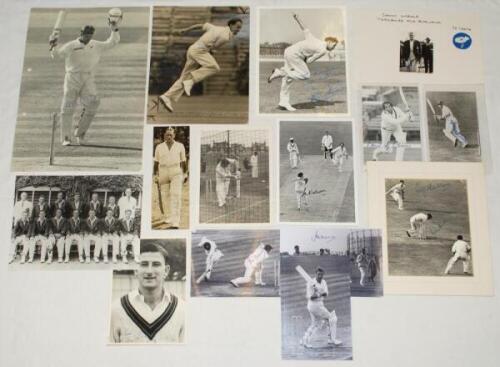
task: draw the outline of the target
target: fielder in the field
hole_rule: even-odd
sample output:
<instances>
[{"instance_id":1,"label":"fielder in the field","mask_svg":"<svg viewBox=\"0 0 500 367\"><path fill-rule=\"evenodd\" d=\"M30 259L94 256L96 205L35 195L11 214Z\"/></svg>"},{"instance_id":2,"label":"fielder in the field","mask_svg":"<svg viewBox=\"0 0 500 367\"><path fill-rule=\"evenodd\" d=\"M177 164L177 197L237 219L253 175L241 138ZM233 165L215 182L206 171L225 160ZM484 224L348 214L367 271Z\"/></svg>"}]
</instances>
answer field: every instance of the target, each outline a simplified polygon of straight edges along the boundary
<instances>
[{"instance_id":1,"label":"fielder in the field","mask_svg":"<svg viewBox=\"0 0 500 367\"><path fill-rule=\"evenodd\" d=\"M54 31L49 38L52 55L65 60L65 68L64 93L61 108L61 139L63 147L72 144L72 135L76 140L76 144L83 144L85 136L96 113L100 102L95 81L96 69L102 54L119 43L120 37L118 30L118 25L121 19L121 14L117 17L108 16L108 23L111 30L111 36L105 41L97 41L92 39L96 29L91 25L86 25L81 29L79 38L58 47L59 31ZM79 120L73 132L71 132L76 105L78 99L83 107Z\"/></svg>"},{"instance_id":2,"label":"fielder in the field","mask_svg":"<svg viewBox=\"0 0 500 367\"><path fill-rule=\"evenodd\" d=\"M278 78L282 78L282 81L278 105L280 109L285 109L292 112L296 110L290 103L290 90L293 82L299 80L306 80L310 78L310 72L307 64L310 64L328 54L329 58L332 58L331 52L334 50L339 41L334 37L326 37L323 41L317 38L307 29L303 25L295 13L293 16L304 34L304 40L298 42L286 48L284 52L284 67L274 69L268 79L269 83Z\"/></svg>"},{"instance_id":3,"label":"fielder in the field","mask_svg":"<svg viewBox=\"0 0 500 367\"><path fill-rule=\"evenodd\" d=\"M342 172L343 170L343 166L345 161L348 157L348 153L344 143L339 143L341 144L331 151L331 156L332 156L331 160L333 165L338 167L338 172Z\"/></svg>"},{"instance_id":4,"label":"fielder in the field","mask_svg":"<svg viewBox=\"0 0 500 367\"><path fill-rule=\"evenodd\" d=\"M335 311L329 312L324 305L324 299L329 296L327 282L323 279L324 275L324 271L321 267L316 270L316 276L312 281L307 284L306 294L307 300L307 310L309 311L311 319L311 324L300 341L300 344L306 347L311 347L311 339L314 334L323 327L324 323L327 323L329 327L329 335L328 344L340 345L342 342L336 338L337 330L337 317Z\"/></svg>"},{"instance_id":5,"label":"fielder in the field","mask_svg":"<svg viewBox=\"0 0 500 367\"><path fill-rule=\"evenodd\" d=\"M300 158L300 154L298 146L293 137L291 137L287 145L287 150L289 153L289 159L291 168L297 168L298 162Z\"/></svg>"},{"instance_id":6,"label":"fielder in the field","mask_svg":"<svg viewBox=\"0 0 500 367\"><path fill-rule=\"evenodd\" d=\"M471 274L471 258L470 251L471 253L471 248L470 244L463 240L463 235L458 235L456 240L453 245L451 251L453 255L448 262L444 274L447 275L449 274L454 264L458 261L463 261L463 274Z\"/></svg>"},{"instance_id":7,"label":"fielder in the field","mask_svg":"<svg viewBox=\"0 0 500 367\"><path fill-rule=\"evenodd\" d=\"M184 175L187 170L185 147L182 143L175 141L175 130L169 126L164 133L164 142L156 146L154 160L154 182L160 185L167 185L168 189L169 208L168 215L163 222L169 225L169 229L178 229L180 225L182 201L182 192L184 180Z\"/></svg>"},{"instance_id":8,"label":"fielder in the field","mask_svg":"<svg viewBox=\"0 0 500 367\"><path fill-rule=\"evenodd\" d=\"M368 257L366 254L366 250L363 248L360 254L357 255L356 260L356 264L360 272L360 285L364 287L366 283L365 284L367 274L369 261L368 262Z\"/></svg>"},{"instance_id":9,"label":"fielder in the field","mask_svg":"<svg viewBox=\"0 0 500 367\"><path fill-rule=\"evenodd\" d=\"M216 190L218 205L219 207L223 207L226 203L226 199L228 195L230 183L231 178L236 178L231 172L231 165L236 165L236 160L229 158L223 158L217 165L215 170L216 182Z\"/></svg>"},{"instance_id":10,"label":"fielder in the field","mask_svg":"<svg viewBox=\"0 0 500 367\"><path fill-rule=\"evenodd\" d=\"M31 223L29 215L29 209L25 209L21 217L16 223L13 230L13 236L9 253L9 264L15 260L17 251L17 246L20 246L21 254L21 259L20 263L23 264L25 263L27 254L28 254Z\"/></svg>"},{"instance_id":11,"label":"fielder in the field","mask_svg":"<svg viewBox=\"0 0 500 367\"><path fill-rule=\"evenodd\" d=\"M382 106L383 109L381 115L381 145L375 149L372 157L374 161L378 160L379 155L383 153L389 153L393 150L390 146L391 136L394 136L398 145L406 144L406 132L404 132L401 125L411 119L411 112L409 109L404 112L398 107L393 105L391 102L385 101Z\"/></svg>"},{"instance_id":12,"label":"fielder in the field","mask_svg":"<svg viewBox=\"0 0 500 367\"><path fill-rule=\"evenodd\" d=\"M245 272L243 277L239 277L231 280L230 282L233 286L237 288L241 285L250 283L252 281L252 277L254 277L254 284L259 286L263 286L267 285L263 282L262 277L264 267L263 264L264 260L268 258L270 253L273 248L271 245L267 244L260 243L256 250L246 258L244 264L245 268Z\"/></svg>"},{"instance_id":13,"label":"fielder in the field","mask_svg":"<svg viewBox=\"0 0 500 367\"><path fill-rule=\"evenodd\" d=\"M197 283L199 283L203 280L205 281L209 281L212 273L214 269L215 265L224 255L217 247L216 243L214 241L210 240L206 237L202 237L198 246L203 248L205 252L206 256L206 265L204 273L197 279Z\"/></svg>"},{"instance_id":14,"label":"fielder in the field","mask_svg":"<svg viewBox=\"0 0 500 367\"><path fill-rule=\"evenodd\" d=\"M404 180L400 180L400 182L389 189L386 193L386 195L390 194L390 195L394 201L398 204L398 208L399 210L403 210L404 209L403 204L405 188L406 188L405 182Z\"/></svg>"},{"instance_id":15,"label":"fielder in the field","mask_svg":"<svg viewBox=\"0 0 500 367\"><path fill-rule=\"evenodd\" d=\"M408 237L412 237L416 235L418 239L426 239L426 235L425 228L427 221L431 220L433 217L431 213L417 213L410 218L410 229L406 231Z\"/></svg>"},{"instance_id":16,"label":"fielder in the field","mask_svg":"<svg viewBox=\"0 0 500 367\"><path fill-rule=\"evenodd\" d=\"M445 105L440 100L437 106L441 109L441 115L435 115L436 119L439 120L445 121L445 129L443 129L443 133L446 137L452 141L455 147L457 146L459 141L462 145L462 148L466 148L468 145L468 141L463 135L460 130L458 121L454 115L449 107Z\"/></svg>"},{"instance_id":17,"label":"fielder in the field","mask_svg":"<svg viewBox=\"0 0 500 367\"><path fill-rule=\"evenodd\" d=\"M240 31L243 25L243 21L238 18L233 18L228 21L226 26L216 26L209 23L201 24L196 24L187 28L173 32L173 35L182 35L193 30L202 30L204 33L199 39L188 48L186 55L186 62L180 76L174 84L163 94L159 98L160 101L168 111L173 112L173 106L172 102L177 102L184 93L190 97L193 85L217 73L221 70L216 60L212 54L219 48L231 41ZM235 45L235 62L238 66L238 49Z\"/></svg>"},{"instance_id":18,"label":"fielder in the field","mask_svg":"<svg viewBox=\"0 0 500 367\"><path fill-rule=\"evenodd\" d=\"M297 208L300 212L302 205L303 201L305 206L308 206L308 199L309 191L307 186L308 182L308 178L304 176L303 172L298 172L297 177L294 181L294 189L296 197L297 204Z\"/></svg>"},{"instance_id":19,"label":"fielder in the field","mask_svg":"<svg viewBox=\"0 0 500 367\"><path fill-rule=\"evenodd\" d=\"M115 343L180 343L184 342L185 306L184 301L168 291L168 283L166 283L170 270L169 259L169 254L164 248L156 244L145 244L141 249L138 268L134 271L138 282L138 287L114 302L112 306L110 329L110 342Z\"/></svg>"},{"instance_id":20,"label":"fielder in the field","mask_svg":"<svg viewBox=\"0 0 500 367\"><path fill-rule=\"evenodd\" d=\"M327 131L325 131L325 135L322 137L321 144L321 149L324 153L324 159L327 159L327 153L329 153L330 157L330 159L333 159L333 138L331 134Z\"/></svg>"}]
</instances>

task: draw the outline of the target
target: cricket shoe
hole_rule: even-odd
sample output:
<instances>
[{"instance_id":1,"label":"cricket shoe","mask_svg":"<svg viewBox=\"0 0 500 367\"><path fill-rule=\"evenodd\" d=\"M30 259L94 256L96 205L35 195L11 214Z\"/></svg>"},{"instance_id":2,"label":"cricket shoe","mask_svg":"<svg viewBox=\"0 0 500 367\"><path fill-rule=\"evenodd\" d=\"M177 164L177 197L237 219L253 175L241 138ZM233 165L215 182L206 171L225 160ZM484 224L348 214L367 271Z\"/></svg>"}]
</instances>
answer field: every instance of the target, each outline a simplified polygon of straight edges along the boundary
<instances>
[{"instance_id":1,"label":"cricket shoe","mask_svg":"<svg viewBox=\"0 0 500 367\"><path fill-rule=\"evenodd\" d=\"M172 103L170 98L164 95L160 95L159 98L160 103L170 112L173 112L173 108Z\"/></svg>"},{"instance_id":2,"label":"cricket shoe","mask_svg":"<svg viewBox=\"0 0 500 367\"><path fill-rule=\"evenodd\" d=\"M230 282L231 286L232 284L235 288L239 288L239 287L232 279Z\"/></svg>"},{"instance_id":3,"label":"cricket shoe","mask_svg":"<svg viewBox=\"0 0 500 367\"><path fill-rule=\"evenodd\" d=\"M278 107L281 109L284 109L290 112L292 112L296 111L296 108L292 107L290 104L284 105L280 105L279 103Z\"/></svg>"},{"instance_id":4,"label":"cricket shoe","mask_svg":"<svg viewBox=\"0 0 500 367\"><path fill-rule=\"evenodd\" d=\"M337 346L342 344L342 341L341 341L337 339L330 339L328 342L328 344L332 345L336 345Z\"/></svg>"},{"instance_id":5,"label":"cricket shoe","mask_svg":"<svg viewBox=\"0 0 500 367\"><path fill-rule=\"evenodd\" d=\"M193 80L189 79L182 82L184 89L186 95L189 96L191 95L191 90L194 84Z\"/></svg>"},{"instance_id":6,"label":"cricket shoe","mask_svg":"<svg viewBox=\"0 0 500 367\"><path fill-rule=\"evenodd\" d=\"M15 257L11 257L9 261L9 263L10 265L13 261L14 263Z\"/></svg>"},{"instance_id":7,"label":"cricket shoe","mask_svg":"<svg viewBox=\"0 0 500 367\"><path fill-rule=\"evenodd\" d=\"M407 236L411 238L411 235L409 231L407 230L406 232Z\"/></svg>"},{"instance_id":8,"label":"cricket shoe","mask_svg":"<svg viewBox=\"0 0 500 367\"><path fill-rule=\"evenodd\" d=\"M276 69L273 69L269 77L268 78L268 83L270 83L274 80L280 77L281 77L281 73L279 69L278 68L274 68Z\"/></svg>"},{"instance_id":9,"label":"cricket shoe","mask_svg":"<svg viewBox=\"0 0 500 367\"><path fill-rule=\"evenodd\" d=\"M69 146L71 145L71 141L67 138L69 137L65 137L62 143L63 146Z\"/></svg>"},{"instance_id":10,"label":"cricket shoe","mask_svg":"<svg viewBox=\"0 0 500 367\"><path fill-rule=\"evenodd\" d=\"M462 147L463 149L464 147L464 149L468 147L468 143L465 143Z\"/></svg>"}]
</instances>

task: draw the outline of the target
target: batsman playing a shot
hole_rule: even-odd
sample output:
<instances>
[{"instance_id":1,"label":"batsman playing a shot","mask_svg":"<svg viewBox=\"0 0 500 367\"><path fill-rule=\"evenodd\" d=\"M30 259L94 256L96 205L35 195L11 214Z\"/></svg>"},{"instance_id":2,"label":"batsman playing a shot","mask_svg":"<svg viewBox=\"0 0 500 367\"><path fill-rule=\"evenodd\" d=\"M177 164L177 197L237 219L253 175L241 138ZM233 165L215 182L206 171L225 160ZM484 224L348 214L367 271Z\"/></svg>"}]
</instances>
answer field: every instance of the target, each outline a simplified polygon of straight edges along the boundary
<instances>
[{"instance_id":1,"label":"batsman playing a shot","mask_svg":"<svg viewBox=\"0 0 500 367\"><path fill-rule=\"evenodd\" d=\"M307 306L311 319L311 325L309 326L300 342L300 344L306 347L311 347L310 343L313 335L323 327L324 323L327 323L329 327L329 335L328 344L340 345L342 342L336 338L337 330L337 317L335 311L329 312L324 304L324 299L329 296L327 282L323 279L324 275L324 270L321 268L317 268L315 278L308 282L306 290Z\"/></svg>"},{"instance_id":2,"label":"batsman playing a shot","mask_svg":"<svg viewBox=\"0 0 500 367\"><path fill-rule=\"evenodd\" d=\"M410 219L410 229L406 231L408 237L412 237L416 234L419 239L426 239L425 227L428 220L431 220L433 216L429 213L420 213L413 215Z\"/></svg>"},{"instance_id":3,"label":"batsman playing a shot","mask_svg":"<svg viewBox=\"0 0 500 367\"><path fill-rule=\"evenodd\" d=\"M387 194L385 195L390 194L393 200L398 204L398 208L399 210L403 210L404 191L406 186L405 187L405 182L404 180L400 180L400 182L389 189L386 193Z\"/></svg>"},{"instance_id":4,"label":"batsman playing a shot","mask_svg":"<svg viewBox=\"0 0 500 367\"><path fill-rule=\"evenodd\" d=\"M185 147L182 143L175 141L175 130L169 126L164 133L164 142L156 146L154 160L154 179L156 184L163 185L168 185L169 203L169 208L168 215L164 221L168 225L170 229L176 229L180 227L182 199L182 194L184 178L184 174L187 170Z\"/></svg>"},{"instance_id":5,"label":"batsman playing a shot","mask_svg":"<svg viewBox=\"0 0 500 367\"><path fill-rule=\"evenodd\" d=\"M220 207L226 206L226 201L229 191L230 182L231 178L236 178L236 176L231 173L231 165L236 165L236 160L228 158L223 158L217 165L215 170L216 182L216 190L218 205Z\"/></svg>"},{"instance_id":6,"label":"batsman playing a shot","mask_svg":"<svg viewBox=\"0 0 500 367\"><path fill-rule=\"evenodd\" d=\"M375 149L373 153L373 159L374 161L378 160L379 155L383 153L390 153L392 150L389 145L390 145L391 135L395 138L397 143L401 145L406 143L406 134L403 130L401 125L411 119L411 112L408 108L404 113L399 107L393 105L391 102L385 101L382 106L383 109L381 115L381 138L382 140L380 146Z\"/></svg>"},{"instance_id":7,"label":"batsman playing a shot","mask_svg":"<svg viewBox=\"0 0 500 367\"><path fill-rule=\"evenodd\" d=\"M65 59L65 70L64 91L60 113L62 146L72 145L72 135L75 137L77 145L83 144L85 136L96 113L100 102L94 77L95 77L96 69L102 54L119 43L120 39L118 26L122 18L122 14L119 9L115 8L109 12L108 23L111 30L111 35L105 42L92 39L96 29L91 25L86 25L80 30L80 37L59 47L58 42L60 31L55 29L49 38L52 56ZM73 122L76 104L79 99L83 109L72 134Z\"/></svg>"},{"instance_id":8,"label":"batsman playing a shot","mask_svg":"<svg viewBox=\"0 0 500 367\"><path fill-rule=\"evenodd\" d=\"M308 206L308 190L307 186L308 182L308 178L304 176L303 172L299 172L296 179L295 178L294 188L296 196L298 210L300 211L302 206L302 201L304 201L304 205Z\"/></svg>"},{"instance_id":9,"label":"batsman playing a shot","mask_svg":"<svg viewBox=\"0 0 500 367\"><path fill-rule=\"evenodd\" d=\"M253 276L255 279L255 285L263 286L267 285L262 281L262 276L264 267L263 264L264 260L268 258L270 253L273 248L271 245L267 244L260 243L256 250L246 258L244 263L245 269L245 273L243 277L239 277L232 280L230 282L233 286L237 288L241 285L250 283Z\"/></svg>"},{"instance_id":10,"label":"batsman playing a shot","mask_svg":"<svg viewBox=\"0 0 500 367\"><path fill-rule=\"evenodd\" d=\"M306 80L310 78L310 72L307 64L310 64L328 54L329 58L332 58L331 52L334 50L338 43L337 37L326 37L323 41L312 35L309 29L306 29L296 13L293 17L304 34L304 40L298 42L286 48L284 52L284 67L274 69L268 79L269 83L278 78L282 78L282 82L281 86L278 107L289 111L293 111L297 110L290 104L290 89L293 82L297 80Z\"/></svg>"},{"instance_id":11,"label":"batsman playing a shot","mask_svg":"<svg viewBox=\"0 0 500 367\"><path fill-rule=\"evenodd\" d=\"M445 128L443 131L444 135L452 141L455 147L457 146L459 141L462 145L462 148L466 148L468 146L468 142L461 132L459 126L458 121L452 112L450 108L441 101L438 104L438 106L441 110L441 115L435 115L436 119L445 121Z\"/></svg>"},{"instance_id":12,"label":"batsman playing a shot","mask_svg":"<svg viewBox=\"0 0 500 367\"><path fill-rule=\"evenodd\" d=\"M186 55L186 61L180 76L174 84L164 94L160 95L159 100L169 112L173 112L173 108L172 101L177 102L184 93L190 97L193 85L221 71L220 67L212 54L218 49L232 40L242 30L243 22L240 18L232 18L227 22L227 26L216 26L210 23L198 24L173 32L172 35L182 35L194 30L202 30L204 33L199 39L188 48ZM238 48L235 46L235 64L238 65Z\"/></svg>"},{"instance_id":13,"label":"batsman playing a shot","mask_svg":"<svg viewBox=\"0 0 500 367\"><path fill-rule=\"evenodd\" d=\"M197 247L201 247L205 250L206 258L206 267L204 273L197 279L196 283L200 283L202 280L209 281L215 265L224 255L217 247L216 243L210 240L206 237L203 237Z\"/></svg>"},{"instance_id":14,"label":"batsman playing a shot","mask_svg":"<svg viewBox=\"0 0 500 367\"><path fill-rule=\"evenodd\" d=\"M289 156L290 164L291 168L297 168L297 166L299 159L299 154L300 154L298 146L295 142L293 137L289 139L289 143L287 145L287 151L289 152Z\"/></svg>"},{"instance_id":15,"label":"batsman playing a shot","mask_svg":"<svg viewBox=\"0 0 500 367\"><path fill-rule=\"evenodd\" d=\"M340 143L340 145L334 149L333 149L331 153L332 157L331 159L332 163L334 166L338 166L338 172L342 172L343 170L343 165L345 161L348 157L348 153L346 148L345 147L344 143Z\"/></svg>"}]
</instances>

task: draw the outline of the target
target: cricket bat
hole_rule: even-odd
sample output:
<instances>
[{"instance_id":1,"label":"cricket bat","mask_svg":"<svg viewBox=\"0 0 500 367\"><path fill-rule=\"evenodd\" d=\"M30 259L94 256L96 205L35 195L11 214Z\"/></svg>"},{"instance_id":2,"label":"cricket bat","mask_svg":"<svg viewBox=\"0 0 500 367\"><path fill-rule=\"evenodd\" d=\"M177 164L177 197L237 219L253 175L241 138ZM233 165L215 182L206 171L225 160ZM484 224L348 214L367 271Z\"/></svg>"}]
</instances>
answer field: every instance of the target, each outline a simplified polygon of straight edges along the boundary
<instances>
[{"instance_id":1,"label":"cricket bat","mask_svg":"<svg viewBox=\"0 0 500 367\"><path fill-rule=\"evenodd\" d=\"M203 272L199 278L197 278L196 283L197 284L201 283L201 282L205 276L207 272L205 272L207 271Z\"/></svg>"},{"instance_id":2,"label":"cricket bat","mask_svg":"<svg viewBox=\"0 0 500 367\"><path fill-rule=\"evenodd\" d=\"M295 268L298 273L302 276L304 280L308 283L312 282L313 280L310 276L302 267L303 266L297 265Z\"/></svg>"},{"instance_id":3,"label":"cricket bat","mask_svg":"<svg viewBox=\"0 0 500 367\"><path fill-rule=\"evenodd\" d=\"M157 188L158 196L159 205L161 213L164 214L164 210L162 201L162 197L160 184L157 180L156 184Z\"/></svg>"},{"instance_id":4,"label":"cricket bat","mask_svg":"<svg viewBox=\"0 0 500 367\"><path fill-rule=\"evenodd\" d=\"M60 12L59 10L58 16L54 25L52 34L54 37L52 41L51 39L49 51L52 51L55 47L57 43L66 15L66 11L65 10L61 10Z\"/></svg>"},{"instance_id":5,"label":"cricket bat","mask_svg":"<svg viewBox=\"0 0 500 367\"><path fill-rule=\"evenodd\" d=\"M413 117L411 113L411 110L409 108L408 102L407 101L405 97L405 95L403 91L403 87L399 87L399 90L400 96L405 107L406 107L406 111L407 110L410 110L410 111L409 115L410 115L409 120L410 121L412 121Z\"/></svg>"}]
</instances>

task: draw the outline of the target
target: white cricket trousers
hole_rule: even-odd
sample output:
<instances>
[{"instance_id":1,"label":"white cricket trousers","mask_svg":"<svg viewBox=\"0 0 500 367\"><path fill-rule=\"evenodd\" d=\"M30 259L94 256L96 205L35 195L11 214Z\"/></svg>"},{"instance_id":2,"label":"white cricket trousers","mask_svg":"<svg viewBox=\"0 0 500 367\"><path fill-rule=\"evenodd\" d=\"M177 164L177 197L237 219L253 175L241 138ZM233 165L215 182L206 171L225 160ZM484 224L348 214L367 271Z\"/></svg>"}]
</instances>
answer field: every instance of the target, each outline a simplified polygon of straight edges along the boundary
<instances>
[{"instance_id":1,"label":"white cricket trousers","mask_svg":"<svg viewBox=\"0 0 500 367\"><path fill-rule=\"evenodd\" d=\"M296 168L298 163L298 154L295 152L290 152L290 162L291 168Z\"/></svg>"},{"instance_id":2,"label":"white cricket trousers","mask_svg":"<svg viewBox=\"0 0 500 367\"><path fill-rule=\"evenodd\" d=\"M262 263L255 265L250 261L247 259L244 264L245 266L245 272L243 277L239 277L233 280L234 283L238 285L250 283L252 280L252 276L256 277L255 278L255 284L259 284L263 283L262 281L263 265Z\"/></svg>"},{"instance_id":3,"label":"white cricket trousers","mask_svg":"<svg viewBox=\"0 0 500 367\"><path fill-rule=\"evenodd\" d=\"M207 256L206 261L206 267L205 271L206 273L205 275L209 280L211 276L211 272L212 272L215 265L220 259L223 255L223 254L219 249L215 249L211 254Z\"/></svg>"},{"instance_id":4,"label":"white cricket trousers","mask_svg":"<svg viewBox=\"0 0 500 367\"><path fill-rule=\"evenodd\" d=\"M174 226L179 227L180 225L183 179L183 174L182 170L178 164L169 166L160 165L159 170L159 174L160 190L163 186L167 186L166 188L168 193L169 207L169 211L166 219Z\"/></svg>"},{"instance_id":5,"label":"white cricket trousers","mask_svg":"<svg viewBox=\"0 0 500 367\"><path fill-rule=\"evenodd\" d=\"M140 242L138 236L133 234L123 234L121 235L120 244L120 250L122 257L123 260L126 260L127 250L127 245L130 244L132 245L133 254L135 259L138 259L140 254Z\"/></svg>"},{"instance_id":6,"label":"white cricket trousers","mask_svg":"<svg viewBox=\"0 0 500 367\"><path fill-rule=\"evenodd\" d=\"M311 323L305 333L303 338L305 343L309 343L314 334L322 327L324 322L327 322L329 327L330 333L330 340L335 340L337 332L337 317L335 311L329 312L324 305L323 302L308 302L307 308L310 314L311 319Z\"/></svg>"},{"instance_id":7,"label":"white cricket trousers","mask_svg":"<svg viewBox=\"0 0 500 367\"><path fill-rule=\"evenodd\" d=\"M66 236L65 245L65 260L69 261L69 258L72 245L76 243L78 251L79 258L83 260L83 244L84 240L82 235L78 234L74 233L76 234L70 234Z\"/></svg>"},{"instance_id":8,"label":"white cricket trousers","mask_svg":"<svg viewBox=\"0 0 500 367\"><path fill-rule=\"evenodd\" d=\"M216 191L218 203L219 207L224 205L226 203L226 199L229 192L230 179L228 178L216 178Z\"/></svg>"},{"instance_id":9,"label":"white cricket trousers","mask_svg":"<svg viewBox=\"0 0 500 367\"><path fill-rule=\"evenodd\" d=\"M291 85L294 80L305 80L310 78L310 72L306 62L299 56L294 54L287 48L284 53L284 66L280 69L282 80L279 105L284 106L290 105L290 91Z\"/></svg>"},{"instance_id":10,"label":"white cricket trousers","mask_svg":"<svg viewBox=\"0 0 500 367\"><path fill-rule=\"evenodd\" d=\"M391 197L398 203L398 208L399 210L403 210L403 202L401 194L398 193L394 191L391 193Z\"/></svg>"},{"instance_id":11,"label":"white cricket trousers","mask_svg":"<svg viewBox=\"0 0 500 367\"><path fill-rule=\"evenodd\" d=\"M396 140L397 144L406 144L406 133L404 133L400 124L396 128L392 129L381 128L381 143L379 147L374 150L373 155L373 159L377 159L379 154L389 152L389 147L391 136L392 134Z\"/></svg>"},{"instance_id":12,"label":"white cricket trousers","mask_svg":"<svg viewBox=\"0 0 500 367\"><path fill-rule=\"evenodd\" d=\"M10 259L14 259L16 255L16 250L18 245L20 245L21 253L21 260L25 260L25 257L28 251L29 245L29 240L27 236L26 235L22 235L16 237L12 240L9 252L9 257Z\"/></svg>"},{"instance_id":13,"label":"white cricket trousers","mask_svg":"<svg viewBox=\"0 0 500 367\"><path fill-rule=\"evenodd\" d=\"M186 56L186 62L180 76L164 95L177 102L184 92L184 88L183 83L185 80L192 79L194 83L199 82L220 71L220 67L214 57L205 49L200 49L195 43L188 48Z\"/></svg>"},{"instance_id":14,"label":"white cricket trousers","mask_svg":"<svg viewBox=\"0 0 500 367\"><path fill-rule=\"evenodd\" d=\"M91 254L90 250L91 246L92 241L94 244L94 260L95 260L99 259L102 249L102 239L100 235L89 234L84 237L84 250L87 261L91 258Z\"/></svg>"},{"instance_id":15,"label":"white cricket trousers","mask_svg":"<svg viewBox=\"0 0 500 367\"><path fill-rule=\"evenodd\" d=\"M120 239L118 235L117 234L107 233L103 233L102 238L102 246L103 258L106 260L108 257L110 243L112 247L112 254L113 260L117 260L116 259L119 253L119 247Z\"/></svg>"},{"instance_id":16,"label":"white cricket trousers","mask_svg":"<svg viewBox=\"0 0 500 367\"><path fill-rule=\"evenodd\" d=\"M465 256L465 257L457 255L452 256L449 261L445 270L445 274L448 274L451 270L454 264L459 260L463 262L463 272L466 273L470 273L471 271L471 259L470 255Z\"/></svg>"},{"instance_id":17,"label":"white cricket trousers","mask_svg":"<svg viewBox=\"0 0 500 367\"><path fill-rule=\"evenodd\" d=\"M50 253L50 257L51 259L52 245L48 238L42 235L35 235L37 236L33 237L29 243L29 262L33 261L36 246L40 245L41 249L41 262L44 262L48 252Z\"/></svg>"}]
</instances>

